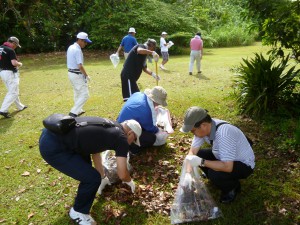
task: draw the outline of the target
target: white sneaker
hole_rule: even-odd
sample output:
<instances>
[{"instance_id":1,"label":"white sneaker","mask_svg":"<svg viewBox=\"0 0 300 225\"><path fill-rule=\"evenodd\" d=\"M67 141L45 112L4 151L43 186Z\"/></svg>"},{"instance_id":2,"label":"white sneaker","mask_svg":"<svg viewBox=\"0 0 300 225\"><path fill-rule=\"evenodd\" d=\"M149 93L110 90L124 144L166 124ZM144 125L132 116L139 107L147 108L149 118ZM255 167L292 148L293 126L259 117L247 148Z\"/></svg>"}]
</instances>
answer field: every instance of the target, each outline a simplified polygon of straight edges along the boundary
<instances>
[{"instance_id":1,"label":"white sneaker","mask_svg":"<svg viewBox=\"0 0 300 225\"><path fill-rule=\"evenodd\" d=\"M162 70L166 70L166 68L162 65L160 65L160 67Z\"/></svg>"},{"instance_id":2,"label":"white sneaker","mask_svg":"<svg viewBox=\"0 0 300 225\"><path fill-rule=\"evenodd\" d=\"M72 207L69 213L70 218L77 224L80 225L95 225L97 224L94 220L89 214L85 214L78 212L73 209L73 207Z\"/></svg>"}]
</instances>

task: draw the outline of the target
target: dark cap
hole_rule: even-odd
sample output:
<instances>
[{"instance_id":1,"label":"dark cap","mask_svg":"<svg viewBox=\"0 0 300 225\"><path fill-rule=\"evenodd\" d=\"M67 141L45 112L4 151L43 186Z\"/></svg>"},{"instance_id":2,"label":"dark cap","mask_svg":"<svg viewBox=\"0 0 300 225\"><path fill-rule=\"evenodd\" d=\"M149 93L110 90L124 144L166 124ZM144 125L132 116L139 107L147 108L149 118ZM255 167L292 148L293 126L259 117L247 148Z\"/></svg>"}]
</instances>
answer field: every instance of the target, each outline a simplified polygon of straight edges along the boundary
<instances>
[{"instance_id":1,"label":"dark cap","mask_svg":"<svg viewBox=\"0 0 300 225\"><path fill-rule=\"evenodd\" d=\"M206 110L200 107L194 106L192 107L191 107L186 111L184 119L184 123L182 127L181 126L180 131L186 133L192 130L192 129L196 123L202 120L208 115Z\"/></svg>"}]
</instances>

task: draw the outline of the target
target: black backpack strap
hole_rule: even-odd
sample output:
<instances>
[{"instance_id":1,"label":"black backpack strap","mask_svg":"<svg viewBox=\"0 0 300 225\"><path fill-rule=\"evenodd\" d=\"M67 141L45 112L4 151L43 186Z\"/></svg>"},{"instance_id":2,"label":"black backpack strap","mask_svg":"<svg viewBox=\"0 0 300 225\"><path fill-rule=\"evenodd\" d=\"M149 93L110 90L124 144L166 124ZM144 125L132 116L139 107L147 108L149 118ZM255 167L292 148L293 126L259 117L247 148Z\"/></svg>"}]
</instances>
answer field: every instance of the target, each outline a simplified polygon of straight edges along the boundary
<instances>
[{"instance_id":1,"label":"black backpack strap","mask_svg":"<svg viewBox=\"0 0 300 225\"><path fill-rule=\"evenodd\" d=\"M217 125L216 126L216 132L218 128L218 127L224 124L230 124L226 122L222 122ZM213 145L213 140L210 140L210 144Z\"/></svg>"}]
</instances>

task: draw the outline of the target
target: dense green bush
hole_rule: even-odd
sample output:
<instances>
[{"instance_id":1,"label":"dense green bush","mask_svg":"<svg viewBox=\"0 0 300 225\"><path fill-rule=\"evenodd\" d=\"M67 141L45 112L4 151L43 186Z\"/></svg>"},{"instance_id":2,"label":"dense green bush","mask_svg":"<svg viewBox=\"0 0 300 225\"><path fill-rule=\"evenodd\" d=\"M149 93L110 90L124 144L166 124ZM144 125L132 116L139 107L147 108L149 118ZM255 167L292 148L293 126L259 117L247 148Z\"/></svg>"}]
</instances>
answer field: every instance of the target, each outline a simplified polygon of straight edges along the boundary
<instances>
[{"instance_id":1,"label":"dense green bush","mask_svg":"<svg viewBox=\"0 0 300 225\"><path fill-rule=\"evenodd\" d=\"M299 82L300 69L296 69L295 66L288 66L289 55L284 58L281 58L278 63L277 59L270 56L267 60L263 55L255 53L255 57L252 59L243 59L243 63L235 69L236 73L234 83L235 92L240 112L256 117L265 115L271 113L277 113L284 109L285 112L289 111L290 112L299 108L300 99L299 96L300 93L298 88ZM296 109L292 107L296 105Z\"/></svg>"}]
</instances>

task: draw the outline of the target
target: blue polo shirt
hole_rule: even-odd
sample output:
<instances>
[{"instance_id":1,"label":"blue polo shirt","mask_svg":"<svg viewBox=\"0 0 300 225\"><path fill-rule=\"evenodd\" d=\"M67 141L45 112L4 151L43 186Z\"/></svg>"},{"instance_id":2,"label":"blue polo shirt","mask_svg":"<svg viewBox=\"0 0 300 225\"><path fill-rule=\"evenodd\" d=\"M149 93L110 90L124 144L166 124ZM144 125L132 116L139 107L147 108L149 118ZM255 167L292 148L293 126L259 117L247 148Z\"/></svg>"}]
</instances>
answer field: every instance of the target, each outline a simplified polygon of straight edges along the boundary
<instances>
[{"instance_id":1,"label":"blue polo shirt","mask_svg":"<svg viewBox=\"0 0 300 225\"><path fill-rule=\"evenodd\" d=\"M133 35L129 34L127 35L123 38L121 44L120 44L123 48L124 46L124 52L126 53L130 52L130 51L134 46L138 44L136 39Z\"/></svg>"}]
</instances>

